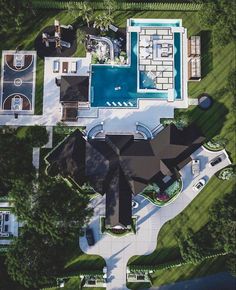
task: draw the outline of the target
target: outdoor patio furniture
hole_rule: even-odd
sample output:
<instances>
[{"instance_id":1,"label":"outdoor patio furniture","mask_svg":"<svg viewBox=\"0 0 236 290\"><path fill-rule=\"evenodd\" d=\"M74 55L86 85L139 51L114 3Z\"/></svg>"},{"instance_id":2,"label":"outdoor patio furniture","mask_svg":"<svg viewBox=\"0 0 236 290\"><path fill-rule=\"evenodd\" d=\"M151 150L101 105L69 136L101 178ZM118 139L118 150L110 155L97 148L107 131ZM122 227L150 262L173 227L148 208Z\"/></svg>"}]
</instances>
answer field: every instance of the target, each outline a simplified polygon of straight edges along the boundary
<instances>
[{"instance_id":1,"label":"outdoor patio furniture","mask_svg":"<svg viewBox=\"0 0 236 290\"><path fill-rule=\"evenodd\" d=\"M62 72L64 73L68 73L68 62L63 62L62 65Z\"/></svg>"},{"instance_id":2,"label":"outdoor patio furniture","mask_svg":"<svg viewBox=\"0 0 236 290\"><path fill-rule=\"evenodd\" d=\"M115 26L111 24L110 23L109 28L115 32L119 31L118 30L118 27Z\"/></svg>"}]
</instances>

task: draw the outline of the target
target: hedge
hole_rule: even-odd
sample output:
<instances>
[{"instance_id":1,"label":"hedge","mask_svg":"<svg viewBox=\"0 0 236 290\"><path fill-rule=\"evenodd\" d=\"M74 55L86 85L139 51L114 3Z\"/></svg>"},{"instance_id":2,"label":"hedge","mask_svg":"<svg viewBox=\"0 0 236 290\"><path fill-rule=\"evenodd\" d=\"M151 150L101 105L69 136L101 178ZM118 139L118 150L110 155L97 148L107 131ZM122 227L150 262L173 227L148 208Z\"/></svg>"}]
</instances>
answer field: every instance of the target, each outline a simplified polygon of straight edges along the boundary
<instances>
[{"instance_id":1,"label":"hedge","mask_svg":"<svg viewBox=\"0 0 236 290\"><path fill-rule=\"evenodd\" d=\"M115 6L115 10L137 10L141 11L146 10L159 10L182 11L197 11L201 9L202 5L203 4L191 3L157 3L153 2L151 3L129 2L131 3L125 2L116 2ZM37 0L33 0L32 2L33 8L38 9L68 9L68 4L73 9L81 9L82 2L69 1L65 2L59 1L53 1L43 0L41 1ZM93 9L98 10L107 10L108 8L109 7L105 6L103 2L92 2L91 6L92 4Z\"/></svg>"},{"instance_id":2,"label":"hedge","mask_svg":"<svg viewBox=\"0 0 236 290\"><path fill-rule=\"evenodd\" d=\"M168 269L177 267L188 264L192 264L192 262L190 261L185 261L181 259L168 263L157 265L130 265L128 266L130 271L133 273L137 271L138 272L146 271L150 271L167 270ZM214 254L205 256L203 259L199 260L199 262L200 264L203 260L220 256L226 255L229 253L227 252L217 252Z\"/></svg>"}]
</instances>

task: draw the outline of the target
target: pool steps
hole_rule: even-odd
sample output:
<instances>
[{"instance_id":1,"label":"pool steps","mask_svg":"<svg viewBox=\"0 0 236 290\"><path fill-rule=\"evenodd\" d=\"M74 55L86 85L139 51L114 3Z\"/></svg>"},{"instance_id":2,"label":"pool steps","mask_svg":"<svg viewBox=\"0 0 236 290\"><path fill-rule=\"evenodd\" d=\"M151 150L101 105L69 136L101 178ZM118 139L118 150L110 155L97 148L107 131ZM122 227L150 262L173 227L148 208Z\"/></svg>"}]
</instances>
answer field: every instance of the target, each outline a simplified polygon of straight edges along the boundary
<instances>
[{"instance_id":1,"label":"pool steps","mask_svg":"<svg viewBox=\"0 0 236 290\"><path fill-rule=\"evenodd\" d=\"M120 103L122 102L117 102L117 103L113 101L112 103L111 101L111 103L107 101L106 104L107 106L112 107L112 106L115 107L119 106L122 107L128 107L128 106L132 107L135 105L131 102L127 102L129 103L124 102Z\"/></svg>"}]
</instances>

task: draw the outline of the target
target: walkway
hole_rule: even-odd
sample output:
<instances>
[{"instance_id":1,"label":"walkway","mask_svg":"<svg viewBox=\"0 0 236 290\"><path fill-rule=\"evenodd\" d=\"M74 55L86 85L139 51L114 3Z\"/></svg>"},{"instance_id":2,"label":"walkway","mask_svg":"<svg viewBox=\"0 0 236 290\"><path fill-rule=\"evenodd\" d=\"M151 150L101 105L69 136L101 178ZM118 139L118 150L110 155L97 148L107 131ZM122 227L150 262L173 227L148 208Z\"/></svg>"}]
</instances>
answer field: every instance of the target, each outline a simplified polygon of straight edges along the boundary
<instances>
[{"instance_id":1,"label":"walkway","mask_svg":"<svg viewBox=\"0 0 236 290\"><path fill-rule=\"evenodd\" d=\"M152 288L149 289L151 290L182 290L186 289L195 290L213 290L211 289L218 290L235 290L236 288L236 278L226 272L222 272L224 273L218 273L216 274L198 278L190 280L183 281L175 283Z\"/></svg>"},{"instance_id":2,"label":"walkway","mask_svg":"<svg viewBox=\"0 0 236 290\"><path fill-rule=\"evenodd\" d=\"M208 163L213 158L220 154L220 152L210 152L201 147L191 156L195 159L200 159L202 172L201 172L197 179L193 179L191 172L191 163L186 165L181 172L183 179L183 191L177 199L171 204L163 208L159 208L148 202L147 200L140 196L136 196L135 199L139 204L138 208L133 210L133 215L137 216L137 234L118 238L116 238L107 234L101 234L99 224L99 216L105 216L105 197L100 196L91 201L91 205L94 209L94 215L90 222L90 226L94 232L96 242L94 246L89 247L84 236L80 238L80 246L83 251L88 254L96 254L102 256L106 262L108 270L108 277L107 290L126 289L126 266L129 258L135 255L147 255L153 252L156 248L157 236L163 224L172 219L185 209L188 205L199 193L193 190L193 186L197 180L203 177L208 180L219 170L230 164L230 160L227 158L223 161L214 167L209 167Z\"/></svg>"}]
</instances>

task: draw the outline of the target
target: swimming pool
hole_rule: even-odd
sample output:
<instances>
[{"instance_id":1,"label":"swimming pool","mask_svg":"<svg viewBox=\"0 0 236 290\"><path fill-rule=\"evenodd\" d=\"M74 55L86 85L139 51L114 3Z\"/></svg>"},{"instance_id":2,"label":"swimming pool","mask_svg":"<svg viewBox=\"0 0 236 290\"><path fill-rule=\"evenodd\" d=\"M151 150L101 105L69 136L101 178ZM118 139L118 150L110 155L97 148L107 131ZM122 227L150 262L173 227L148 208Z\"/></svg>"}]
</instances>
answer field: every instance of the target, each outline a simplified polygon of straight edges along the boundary
<instances>
[{"instance_id":1,"label":"swimming pool","mask_svg":"<svg viewBox=\"0 0 236 290\"><path fill-rule=\"evenodd\" d=\"M130 65L92 65L91 74L91 78L90 99L92 107L118 107L138 107L138 99L167 99L168 95L167 91L150 91L138 92L137 87L149 89L155 88L154 84L146 74L140 74L139 83L137 86L137 75L139 72L137 66L138 59L137 55L138 51L138 32L130 32L130 39L131 48L130 57ZM174 41L175 51L174 55L175 81L175 99L181 99L180 62L180 33L174 33ZM162 26L161 23L152 23L152 26ZM144 87L140 86L142 81L142 85L144 79L146 83ZM177 26L177 22L172 24Z\"/></svg>"},{"instance_id":2,"label":"swimming pool","mask_svg":"<svg viewBox=\"0 0 236 290\"><path fill-rule=\"evenodd\" d=\"M140 26L147 27L152 26L169 27L179 27L181 24L181 20L161 19L148 19L150 20L144 19L131 19L130 21L130 25L133 26Z\"/></svg>"}]
</instances>

